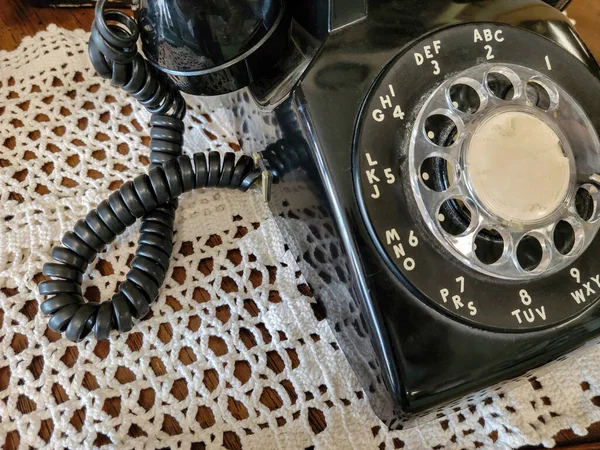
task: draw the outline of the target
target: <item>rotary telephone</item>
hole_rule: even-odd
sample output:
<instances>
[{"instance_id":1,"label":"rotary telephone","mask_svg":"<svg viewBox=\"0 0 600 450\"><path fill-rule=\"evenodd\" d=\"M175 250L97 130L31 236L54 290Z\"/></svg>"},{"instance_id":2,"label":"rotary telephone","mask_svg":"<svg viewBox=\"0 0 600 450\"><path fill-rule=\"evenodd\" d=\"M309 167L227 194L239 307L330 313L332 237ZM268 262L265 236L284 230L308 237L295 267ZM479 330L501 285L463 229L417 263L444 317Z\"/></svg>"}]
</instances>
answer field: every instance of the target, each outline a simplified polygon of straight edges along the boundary
<instances>
[{"instance_id":1,"label":"rotary telephone","mask_svg":"<svg viewBox=\"0 0 600 450\"><path fill-rule=\"evenodd\" d=\"M169 267L177 200L182 193L201 188L247 189L259 185L298 263L323 308L377 415L391 427L401 419L545 364L600 335L600 266L595 262L600 249L600 73L598 65L561 10L566 1L503 0L139 0L133 4L137 18L106 8L106 0L99 0L90 40L89 55L98 73L127 91L152 113L151 170L124 185L66 233L43 272L51 279L40 284L40 293L49 297L40 308L51 317L48 326L76 342L89 336L106 340L112 330L127 332L148 313ZM260 114L250 117L256 138L267 124L282 136L251 157L213 152L181 156L186 106L181 94L220 95L240 114L250 106ZM139 244L129 272L112 300L97 304L84 302L81 291L82 276L99 251L140 218L142 222ZM144 56L137 51L140 38Z\"/></svg>"}]
</instances>

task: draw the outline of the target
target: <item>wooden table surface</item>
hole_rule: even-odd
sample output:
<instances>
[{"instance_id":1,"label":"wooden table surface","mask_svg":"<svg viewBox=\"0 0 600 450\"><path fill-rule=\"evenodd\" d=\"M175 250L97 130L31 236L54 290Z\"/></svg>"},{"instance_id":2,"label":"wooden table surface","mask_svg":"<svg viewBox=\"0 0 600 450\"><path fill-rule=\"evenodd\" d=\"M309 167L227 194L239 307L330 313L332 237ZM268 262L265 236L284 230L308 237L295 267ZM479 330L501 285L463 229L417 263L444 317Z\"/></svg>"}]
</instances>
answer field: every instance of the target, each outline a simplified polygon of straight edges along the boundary
<instances>
[{"instance_id":1,"label":"wooden table surface","mask_svg":"<svg viewBox=\"0 0 600 450\"><path fill-rule=\"evenodd\" d=\"M18 46L24 36L28 36L46 28L49 24L54 23L64 28L71 29L82 28L89 31L93 18L93 9L40 9L27 6L24 0L0 0L0 50L13 50ZM594 54L600 59L600 0L574 0L568 9L569 16L576 20L578 30ZM600 422L591 426L588 430L588 435L584 437L577 436L570 430L564 430L558 433L555 438L559 447L575 450L600 450ZM19 443L19 436L13 436L8 438L3 448L10 449L18 447ZM0 385L4 381L0 380Z\"/></svg>"}]
</instances>

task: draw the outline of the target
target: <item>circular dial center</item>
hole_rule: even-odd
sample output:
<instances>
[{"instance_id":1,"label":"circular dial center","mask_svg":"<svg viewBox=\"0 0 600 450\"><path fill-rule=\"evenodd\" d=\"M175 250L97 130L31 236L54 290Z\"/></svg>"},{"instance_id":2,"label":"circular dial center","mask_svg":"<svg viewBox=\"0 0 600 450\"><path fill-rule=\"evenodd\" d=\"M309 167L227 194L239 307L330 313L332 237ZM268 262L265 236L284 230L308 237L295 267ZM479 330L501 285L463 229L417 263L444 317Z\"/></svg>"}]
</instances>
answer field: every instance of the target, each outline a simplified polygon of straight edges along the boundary
<instances>
[{"instance_id":1,"label":"circular dial center","mask_svg":"<svg viewBox=\"0 0 600 450\"><path fill-rule=\"evenodd\" d=\"M568 193L570 180L570 172L569 159L565 155L559 138L549 125L531 114L515 111L496 114L481 124L474 133L466 150L466 170L472 186L478 197L488 210L506 221L530 223L548 217L562 205Z\"/></svg>"}]
</instances>

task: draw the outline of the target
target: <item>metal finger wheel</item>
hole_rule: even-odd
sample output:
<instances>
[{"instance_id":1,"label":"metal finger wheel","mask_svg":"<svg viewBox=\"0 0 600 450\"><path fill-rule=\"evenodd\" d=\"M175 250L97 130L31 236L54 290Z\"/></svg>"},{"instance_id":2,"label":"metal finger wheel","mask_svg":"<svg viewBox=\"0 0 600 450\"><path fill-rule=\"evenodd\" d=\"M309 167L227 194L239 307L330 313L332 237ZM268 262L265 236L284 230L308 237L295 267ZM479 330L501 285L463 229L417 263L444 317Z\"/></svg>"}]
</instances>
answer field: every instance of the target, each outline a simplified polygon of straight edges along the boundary
<instances>
[{"instance_id":1,"label":"metal finger wheel","mask_svg":"<svg viewBox=\"0 0 600 450\"><path fill-rule=\"evenodd\" d=\"M449 78L430 94L416 119L409 150L410 181L415 199L426 225L444 247L465 264L484 274L508 280L523 280L552 274L568 266L584 252L596 235L600 226L599 190L595 183L600 182L600 162L595 157L599 143L594 128L578 103L555 82L535 70L511 64L486 64L474 67Z\"/></svg>"}]
</instances>

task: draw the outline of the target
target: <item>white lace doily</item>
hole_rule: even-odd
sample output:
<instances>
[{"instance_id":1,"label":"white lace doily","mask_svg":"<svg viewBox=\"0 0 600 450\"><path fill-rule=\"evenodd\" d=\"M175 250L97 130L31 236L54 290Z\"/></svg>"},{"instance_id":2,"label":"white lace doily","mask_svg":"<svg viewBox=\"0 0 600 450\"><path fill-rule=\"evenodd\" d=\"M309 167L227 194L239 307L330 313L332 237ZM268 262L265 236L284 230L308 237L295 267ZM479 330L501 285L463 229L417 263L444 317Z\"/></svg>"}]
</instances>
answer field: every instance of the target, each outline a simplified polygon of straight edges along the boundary
<instances>
[{"instance_id":1,"label":"white lace doily","mask_svg":"<svg viewBox=\"0 0 600 450\"><path fill-rule=\"evenodd\" d=\"M553 366L547 373L506 384L478 402L423 418L404 431L388 432L374 416L326 321L315 317L292 254L285 252L283 239L258 194L206 191L183 196L176 223L175 254L167 280L151 317L130 333L112 337L110 343L85 342L74 346L46 329L47 320L38 312L37 282L52 247L73 224L121 184L146 170L149 117L126 94L94 75L87 58L87 33L69 32L53 27L25 41L17 51L0 53L0 441L11 447L91 448L105 444L114 448L271 449L430 449L514 448L528 444L553 445L552 435L567 427L582 435L590 424L600 420L600 347L594 345ZM231 124L232 112L217 102L191 99L185 150L191 152L212 148L239 149L239 136ZM85 282L87 298L108 297L125 273L137 234L135 229L117 241Z\"/></svg>"}]
</instances>

